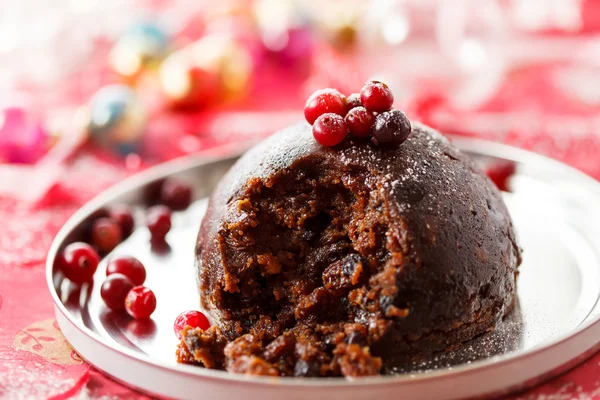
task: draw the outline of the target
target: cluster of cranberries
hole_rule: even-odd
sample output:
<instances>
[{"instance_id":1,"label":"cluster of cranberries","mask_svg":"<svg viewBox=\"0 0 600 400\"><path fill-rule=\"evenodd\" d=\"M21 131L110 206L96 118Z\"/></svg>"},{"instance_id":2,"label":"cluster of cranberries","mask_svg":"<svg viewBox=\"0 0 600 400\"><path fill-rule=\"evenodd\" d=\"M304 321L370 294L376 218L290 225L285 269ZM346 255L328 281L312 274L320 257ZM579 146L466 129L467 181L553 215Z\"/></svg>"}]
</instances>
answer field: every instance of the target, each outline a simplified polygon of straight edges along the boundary
<instances>
[{"instance_id":1,"label":"cluster of cranberries","mask_svg":"<svg viewBox=\"0 0 600 400\"><path fill-rule=\"evenodd\" d=\"M65 247L57 261L65 277L74 283L81 284L92 281L101 259L100 254L108 254L123 240L133 233L135 222L131 209L123 205L118 205L106 210L99 210L88 220L85 234L87 242L74 242ZM112 257L107 264L106 277L100 289L100 295L108 308L117 312L125 311L135 319L148 319L156 308L156 296L151 290L143 285L146 279L146 269L138 259L130 256ZM192 188L174 180L166 180L160 183L156 195L149 202L157 204L147 209L146 224L151 236L151 244L155 245L166 244L166 236L171 228L171 210L184 210L192 203ZM177 335L186 325L206 329L211 325L203 314L197 311L188 311L180 315L175 322L175 328Z\"/></svg>"},{"instance_id":2,"label":"cluster of cranberries","mask_svg":"<svg viewBox=\"0 0 600 400\"><path fill-rule=\"evenodd\" d=\"M124 310L135 319L144 319L149 318L156 308L156 297L151 290L143 285L146 277L146 272L144 267L140 261L133 257L126 256L114 258L110 260L106 271L107 277L101 287L101 296L105 303L111 310L119 312Z\"/></svg>"},{"instance_id":3,"label":"cluster of cranberries","mask_svg":"<svg viewBox=\"0 0 600 400\"><path fill-rule=\"evenodd\" d=\"M388 86L384 83L376 81L369 81L363 87L359 93L354 93L347 97L335 89L324 89L316 91L310 96L305 105L304 112L305 118L312 126L312 131L316 141L320 144L326 146L334 146L342 142L348 134L360 138L370 138L371 143L376 146L397 146L403 143L408 137L412 130L410 122L403 112L392 108L394 97Z\"/></svg>"},{"instance_id":4,"label":"cluster of cranberries","mask_svg":"<svg viewBox=\"0 0 600 400\"><path fill-rule=\"evenodd\" d=\"M120 312L126 310L128 314L137 319L144 319L150 317L156 307L156 298L153 292L142 285L146 278L146 270L140 261L133 257L126 256L111 259L107 266L106 273L107 277L102 284L100 291L101 296L108 308ZM89 244L84 242L75 242L68 245L60 255L58 262L63 274L74 283L81 284L92 281L100 261L100 257L97 250Z\"/></svg>"}]
</instances>

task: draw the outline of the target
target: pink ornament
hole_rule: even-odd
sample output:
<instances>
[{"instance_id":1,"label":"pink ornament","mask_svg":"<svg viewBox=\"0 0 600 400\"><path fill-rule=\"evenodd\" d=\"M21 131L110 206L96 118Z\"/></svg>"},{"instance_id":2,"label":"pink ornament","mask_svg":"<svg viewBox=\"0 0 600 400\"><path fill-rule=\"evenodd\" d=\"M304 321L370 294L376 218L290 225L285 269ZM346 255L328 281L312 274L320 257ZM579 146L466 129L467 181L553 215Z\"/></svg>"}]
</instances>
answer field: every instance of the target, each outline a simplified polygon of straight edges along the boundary
<instances>
[{"instance_id":1,"label":"pink ornament","mask_svg":"<svg viewBox=\"0 0 600 400\"><path fill-rule=\"evenodd\" d=\"M44 154L48 140L48 135L44 128L38 123L29 118L23 109L16 107L8 107L0 111L0 160L11 163L34 163Z\"/></svg>"},{"instance_id":2,"label":"pink ornament","mask_svg":"<svg viewBox=\"0 0 600 400\"><path fill-rule=\"evenodd\" d=\"M275 60L283 66L296 68L300 70L306 70L310 64L314 46L314 40L312 31L305 27L299 27L297 28L291 28L276 35L272 35L263 37L263 42L267 57Z\"/></svg>"}]
</instances>

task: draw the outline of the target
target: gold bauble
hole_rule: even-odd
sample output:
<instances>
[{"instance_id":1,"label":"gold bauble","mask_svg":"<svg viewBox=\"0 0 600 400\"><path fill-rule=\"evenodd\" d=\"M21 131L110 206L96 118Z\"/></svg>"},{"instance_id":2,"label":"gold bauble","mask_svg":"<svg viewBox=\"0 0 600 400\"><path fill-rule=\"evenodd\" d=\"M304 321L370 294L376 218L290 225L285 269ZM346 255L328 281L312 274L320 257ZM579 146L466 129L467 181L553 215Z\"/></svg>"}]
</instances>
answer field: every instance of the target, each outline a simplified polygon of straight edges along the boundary
<instances>
[{"instance_id":1,"label":"gold bauble","mask_svg":"<svg viewBox=\"0 0 600 400\"><path fill-rule=\"evenodd\" d=\"M163 61L159 69L159 79L161 87L164 93L173 105L184 107L197 107L207 105L217 101L222 91L220 76L214 72L194 64L191 49L188 47L173 53Z\"/></svg>"},{"instance_id":2,"label":"gold bauble","mask_svg":"<svg viewBox=\"0 0 600 400\"><path fill-rule=\"evenodd\" d=\"M114 71L126 78L132 79L137 77L146 69L154 69L166 55L168 50L168 41L166 35L155 26L148 24L141 24L134 27L116 42L109 55L109 62Z\"/></svg>"},{"instance_id":3,"label":"gold bauble","mask_svg":"<svg viewBox=\"0 0 600 400\"><path fill-rule=\"evenodd\" d=\"M138 145L145 128L147 119L145 108L138 98L134 90L125 85L110 85L102 88L91 98L89 106L89 120L87 129L92 139L99 144L118 151L124 154L135 151Z\"/></svg>"},{"instance_id":4,"label":"gold bauble","mask_svg":"<svg viewBox=\"0 0 600 400\"><path fill-rule=\"evenodd\" d=\"M247 90L253 69L253 62L248 50L228 35L220 34L215 34L202 38L191 46L191 52L193 60L193 64L209 71L216 73L220 78L224 92L223 96L228 99L241 97Z\"/></svg>"}]
</instances>

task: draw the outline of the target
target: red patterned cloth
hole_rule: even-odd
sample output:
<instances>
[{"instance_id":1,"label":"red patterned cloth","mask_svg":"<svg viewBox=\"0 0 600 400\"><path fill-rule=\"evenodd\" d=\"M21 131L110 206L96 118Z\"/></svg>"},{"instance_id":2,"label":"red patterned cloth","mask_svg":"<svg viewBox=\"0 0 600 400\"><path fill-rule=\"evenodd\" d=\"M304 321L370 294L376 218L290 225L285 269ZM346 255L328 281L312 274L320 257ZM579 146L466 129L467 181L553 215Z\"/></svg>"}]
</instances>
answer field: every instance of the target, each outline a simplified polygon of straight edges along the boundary
<instances>
[{"instance_id":1,"label":"red patterned cloth","mask_svg":"<svg viewBox=\"0 0 600 400\"><path fill-rule=\"evenodd\" d=\"M147 398L110 380L81 360L65 340L54 321L52 300L46 288L44 267L46 254L55 234L74 211L100 191L145 167L130 159L126 160L87 147L64 166L59 181L50 186L50 190L34 204L25 205L11 196L0 196L0 325L0 397L9 399L32 398ZM600 164L596 161L600 150L600 136L594 124L599 107L584 106L561 94L553 79L560 69L543 67L516 73L493 100L478 110L456 111L438 94L421 95L413 100L411 113L444 130L467 135L481 136L514 144L558 158L600 178ZM284 111L298 109L302 101L294 97L272 106L282 111L266 113L262 111L269 106L263 103L192 116L162 113L154 117L146 138L144 153L150 163L175 157L190 152L199 152L224 143L262 136L301 117L300 111ZM600 399L600 353L562 376L512 398L537 400L562 399Z\"/></svg>"}]
</instances>

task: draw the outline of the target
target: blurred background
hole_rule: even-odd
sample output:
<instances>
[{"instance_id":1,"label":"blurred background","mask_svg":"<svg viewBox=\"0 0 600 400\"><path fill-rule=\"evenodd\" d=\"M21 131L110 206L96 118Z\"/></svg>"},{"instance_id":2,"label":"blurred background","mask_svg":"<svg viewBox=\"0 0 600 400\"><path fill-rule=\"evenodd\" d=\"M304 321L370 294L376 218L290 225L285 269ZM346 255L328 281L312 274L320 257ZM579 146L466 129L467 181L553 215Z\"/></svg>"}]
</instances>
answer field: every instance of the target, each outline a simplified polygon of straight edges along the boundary
<instances>
[{"instance_id":1,"label":"blurred background","mask_svg":"<svg viewBox=\"0 0 600 400\"><path fill-rule=\"evenodd\" d=\"M290 123L302 120L302 107L308 95L317 88L335 87L347 95L358 91L366 79L375 78L388 82L396 96L396 106L411 116L447 133L479 137L519 146L562 160L600 179L600 1L596 0L296 0L219 1L183 0L0 0L0 191L31 205L58 188L63 197L73 196L74 180L94 175L93 185L78 181L76 194L84 198L142 168L180 156L261 138Z\"/></svg>"},{"instance_id":2,"label":"blurred background","mask_svg":"<svg viewBox=\"0 0 600 400\"><path fill-rule=\"evenodd\" d=\"M395 107L443 132L507 143L553 157L600 179L600 0L37 0L0 0L0 398L141 398L82 361L60 333L45 281L45 260L56 233L76 210L104 189L152 165L189 154L216 155L240 151L288 124L302 121L304 101L314 90L332 86L347 95L359 91L364 82L372 77L390 84L396 99ZM598 355L583 366L519 399L592 398L599 393L600 359ZM514 170L514 164L487 171L499 187Z\"/></svg>"}]
</instances>

